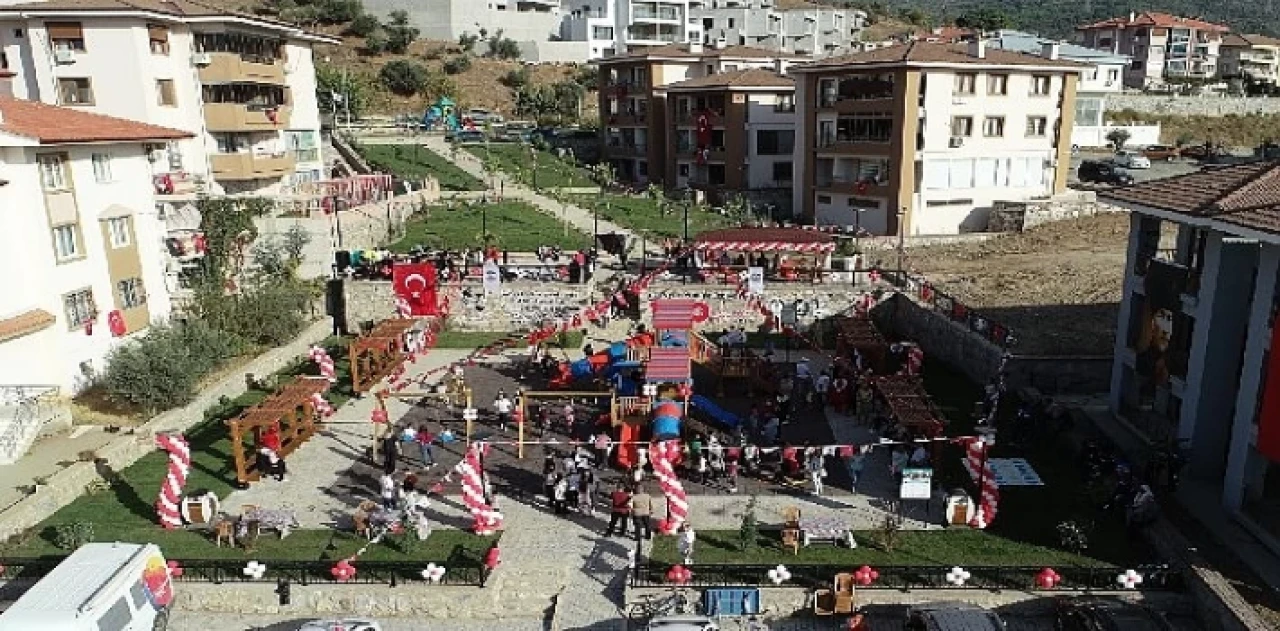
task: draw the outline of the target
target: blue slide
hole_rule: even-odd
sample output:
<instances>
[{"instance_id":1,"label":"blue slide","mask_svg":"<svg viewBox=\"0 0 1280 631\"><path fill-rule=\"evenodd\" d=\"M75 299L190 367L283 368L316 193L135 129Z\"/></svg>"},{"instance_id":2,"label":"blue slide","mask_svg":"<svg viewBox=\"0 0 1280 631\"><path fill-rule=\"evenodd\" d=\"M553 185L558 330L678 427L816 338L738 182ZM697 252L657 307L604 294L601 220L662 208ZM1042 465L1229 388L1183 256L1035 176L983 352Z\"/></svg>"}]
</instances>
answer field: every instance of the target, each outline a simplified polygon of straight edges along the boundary
<instances>
[{"instance_id":1,"label":"blue slide","mask_svg":"<svg viewBox=\"0 0 1280 631\"><path fill-rule=\"evenodd\" d=\"M705 414L719 424L730 429L736 429L742 422L738 415L725 410L717 405L705 396L696 394L691 397L690 402L695 409Z\"/></svg>"}]
</instances>

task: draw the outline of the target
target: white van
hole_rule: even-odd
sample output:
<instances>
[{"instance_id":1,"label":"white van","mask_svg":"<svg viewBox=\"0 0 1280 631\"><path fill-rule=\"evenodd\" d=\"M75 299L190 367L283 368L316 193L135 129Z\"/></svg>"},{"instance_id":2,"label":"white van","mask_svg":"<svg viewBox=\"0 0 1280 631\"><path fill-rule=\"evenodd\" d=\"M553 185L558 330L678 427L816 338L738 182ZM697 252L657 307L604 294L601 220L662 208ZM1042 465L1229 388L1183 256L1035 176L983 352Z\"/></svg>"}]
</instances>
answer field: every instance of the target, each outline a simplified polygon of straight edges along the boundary
<instances>
[{"instance_id":1,"label":"white van","mask_svg":"<svg viewBox=\"0 0 1280 631\"><path fill-rule=\"evenodd\" d=\"M169 606L173 598L173 587L166 562L159 548L152 544L110 543L91 543L80 547L31 588L0 616L0 631L163 631L167 628Z\"/></svg>"}]
</instances>

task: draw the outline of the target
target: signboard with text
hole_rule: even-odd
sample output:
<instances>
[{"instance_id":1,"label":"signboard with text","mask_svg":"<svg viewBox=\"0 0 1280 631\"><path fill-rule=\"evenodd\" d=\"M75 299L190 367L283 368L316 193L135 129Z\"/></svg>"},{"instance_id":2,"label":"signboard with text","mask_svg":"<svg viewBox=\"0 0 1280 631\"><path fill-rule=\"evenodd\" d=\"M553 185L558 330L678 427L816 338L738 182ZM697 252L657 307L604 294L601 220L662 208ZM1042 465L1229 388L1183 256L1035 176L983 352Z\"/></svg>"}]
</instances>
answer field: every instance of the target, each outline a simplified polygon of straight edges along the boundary
<instances>
[{"instance_id":1,"label":"signboard with text","mask_svg":"<svg viewBox=\"0 0 1280 631\"><path fill-rule=\"evenodd\" d=\"M752 295L761 295L764 291L764 267L748 267L747 288L748 293Z\"/></svg>"},{"instance_id":2,"label":"signboard with text","mask_svg":"<svg viewBox=\"0 0 1280 631\"><path fill-rule=\"evenodd\" d=\"M929 468L904 468L900 490L900 499L920 499L927 500L932 497L932 478L933 470Z\"/></svg>"}]
</instances>

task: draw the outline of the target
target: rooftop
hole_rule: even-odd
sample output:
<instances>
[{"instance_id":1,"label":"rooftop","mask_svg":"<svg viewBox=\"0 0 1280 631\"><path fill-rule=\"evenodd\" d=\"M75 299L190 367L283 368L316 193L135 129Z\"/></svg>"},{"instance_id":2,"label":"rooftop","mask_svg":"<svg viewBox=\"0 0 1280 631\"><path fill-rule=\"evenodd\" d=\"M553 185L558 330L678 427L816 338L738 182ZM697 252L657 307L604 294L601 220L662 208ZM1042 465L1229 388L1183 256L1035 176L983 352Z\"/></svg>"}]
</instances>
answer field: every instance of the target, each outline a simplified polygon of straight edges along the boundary
<instances>
[{"instance_id":1,"label":"rooftop","mask_svg":"<svg viewBox=\"0 0 1280 631\"><path fill-rule=\"evenodd\" d=\"M1084 64L1063 60L1051 60L1035 55L987 46L982 57L974 56L970 43L934 43L919 41L914 41L882 48L830 58L796 66L793 71L816 70L854 66L941 66L964 65L1008 67L1013 66L1075 70L1082 68Z\"/></svg>"},{"instance_id":2,"label":"rooftop","mask_svg":"<svg viewBox=\"0 0 1280 631\"><path fill-rule=\"evenodd\" d=\"M687 80L666 86L666 90L723 88L731 90L736 89L746 90L755 89L794 89L795 83L794 79L767 69L746 69L720 73Z\"/></svg>"},{"instance_id":3,"label":"rooftop","mask_svg":"<svg viewBox=\"0 0 1280 631\"><path fill-rule=\"evenodd\" d=\"M29 13L52 12L117 12L121 13L140 12L183 18L236 18L253 22L262 26L283 28L294 31L294 35L333 44L341 43L341 38L305 31L300 25L242 12L231 11L195 0L47 0L12 4L0 4L0 13L11 12Z\"/></svg>"},{"instance_id":4,"label":"rooftop","mask_svg":"<svg viewBox=\"0 0 1280 631\"><path fill-rule=\"evenodd\" d=\"M728 46L724 48L717 48L710 46L703 46L701 52L690 52L688 43L678 43L643 49L603 59L600 63L611 63L634 60L651 59L695 59L710 58L733 59L804 59L805 57L790 53L747 46Z\"/></svg>"},{"instance_id":5,"label":"rooftop","mask_svg":"<svg viewBox=\"0 0 1280 631\"><path fill-rule=\"evenodd\" d=\"M1223 229L1228 230L1234 226L1280 236L1280 161L1271 160L1205 169L1194 173L1151 181L1101 192L1099 196L1110 201L1174 213L1191 218L1206 219L1227 224Z\"/></svg>"},{"instance_id":6,"label":"rooftop","mask_svg":"<svg viewBox=\"0 0 1280 631\"><path fill-rule=\"evenodd\" d=\"M1112 18L1091 24L1077 27L1077 30L1110 29L1136 27L1183 28L1224 32L1230 31L1229 27L1193 18L1188 18L1165 13L1148 11Z\"/></svg>"},{"instance_id":7,"label":"rooftop","mask_svg":"<svg viewBox=\"0 0 1280 631\"><path fill-rule=\"evenodd\" d=\"M1042 37L1037 34L1013 30L1001 30L995 32L994 37L988 40L989 44L1005 50L1040 55L1045 44L1057 43L1059 47L1059 59L1095 64L1104 63L1125 64L1131 61L1129 57L1105 51Z\"/></svg>"},{"instance_id":8,"label":"rooftop","mask_svg":"<svg viewBox=\"0 0 1280 631\"><path fill-rule=\"evenodd\" d=\"M0 96L0 133L26 138L44 145L181 139L192 137L194 133L88 112L77 109Z\"/></svg>"},{"instance_id":9,"label":"rooftop","mask_svg":"<svg viewBox=\"0 0 1280 631\"><path fill-rule=\"evenodd\" d=\"M1257 34L1229 34L1223 37L1222 46L1242 47L1261 46L1280 47L1280 39Z\"/></svg>"}]
</instances>

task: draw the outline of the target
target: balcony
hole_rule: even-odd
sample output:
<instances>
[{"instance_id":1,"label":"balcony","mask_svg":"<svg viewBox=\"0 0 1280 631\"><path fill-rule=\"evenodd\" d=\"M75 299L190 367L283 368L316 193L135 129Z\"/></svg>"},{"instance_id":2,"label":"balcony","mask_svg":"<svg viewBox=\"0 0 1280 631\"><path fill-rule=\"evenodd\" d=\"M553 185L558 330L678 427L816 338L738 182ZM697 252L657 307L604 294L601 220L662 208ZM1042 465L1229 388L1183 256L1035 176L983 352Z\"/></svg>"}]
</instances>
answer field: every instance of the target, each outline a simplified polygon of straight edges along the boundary
<instances>
[{"instance_id":1,"label":"balcony","mask_svg":"<svg viewBox=\"0 0 1280 631\"><path fill-rule=\"evenodd\" d=\"M250 153L235 153L233 154L212 154L210 158L213 177L217 180L232 181L241 180L278 179L293 172L295 165L294 156L288 153L273 155L257 155Z\"/></svg>"},{"instance_id":2,"label":"balcony","mask_svg":"<svg viewBox=\"0 0 1280 631\"><path fill-rule=\"evenodd\" d=\"M607 124L612 127L647 127L648 123L648 119L647 112L636 112L624 111L617 113L607 115Z\"/></svg>"},{"instance_id":3,"label":"balcony","mask_svg":"<svg viewBox=\"0 0 1280 631\"><path fill-rule=\"evenodd\" d=\"M820 174L816 179L816 188L822 191L841 194L883 198L890 196L890 188L887 182L878 182L871 180L860 180L849 177L842 177L825 176Z\"/></svg>"},{"instance_id":4,"label":"balcony","mask_svg":"<svg viewBox=\"0 0 1280 631\"><path fill-rule=\"evenodd\" d=\"M237 132L274 131L287 128L290 122L291 107L286 105L274 109L256 105L232 103L205 103L204 112L207 130L213 132Z\"/></svg>"},{"instance_id":5,"label":"balcony","mask_svg":"<svg viewBox=\"0 0 1280 631\"><path fill-rule=\"evenodd\" d=\"M647 154L647 143L629 143L621 141L611 141L607 144L606 153L612 156L624 156L645 157Z\"/></svg>"},{"instance_id":6,"label":"balcony","mask_svg":"<svg viewBox=\"0 0 1280 631\"><path fill-rule=\"evenodd\" d=\"M198 76L202 84L237 83L258 83L278 85L286 85L283 61L268 62L251 57L247 58L235 53L208 53L210 63L199 67Z\"/></svg>"},{"instance_id":7,"label":"balcony","mask_svg":"<svg viewBox=\"0 0 1280 631\"><path fill-rule=\"evenodd\" d=\"M678 9L662 7L655 9L649 7L637 6L632 10L632 22L674 22L678 23L683 21L681 13Z\"/></svg>"}]
</instances>

